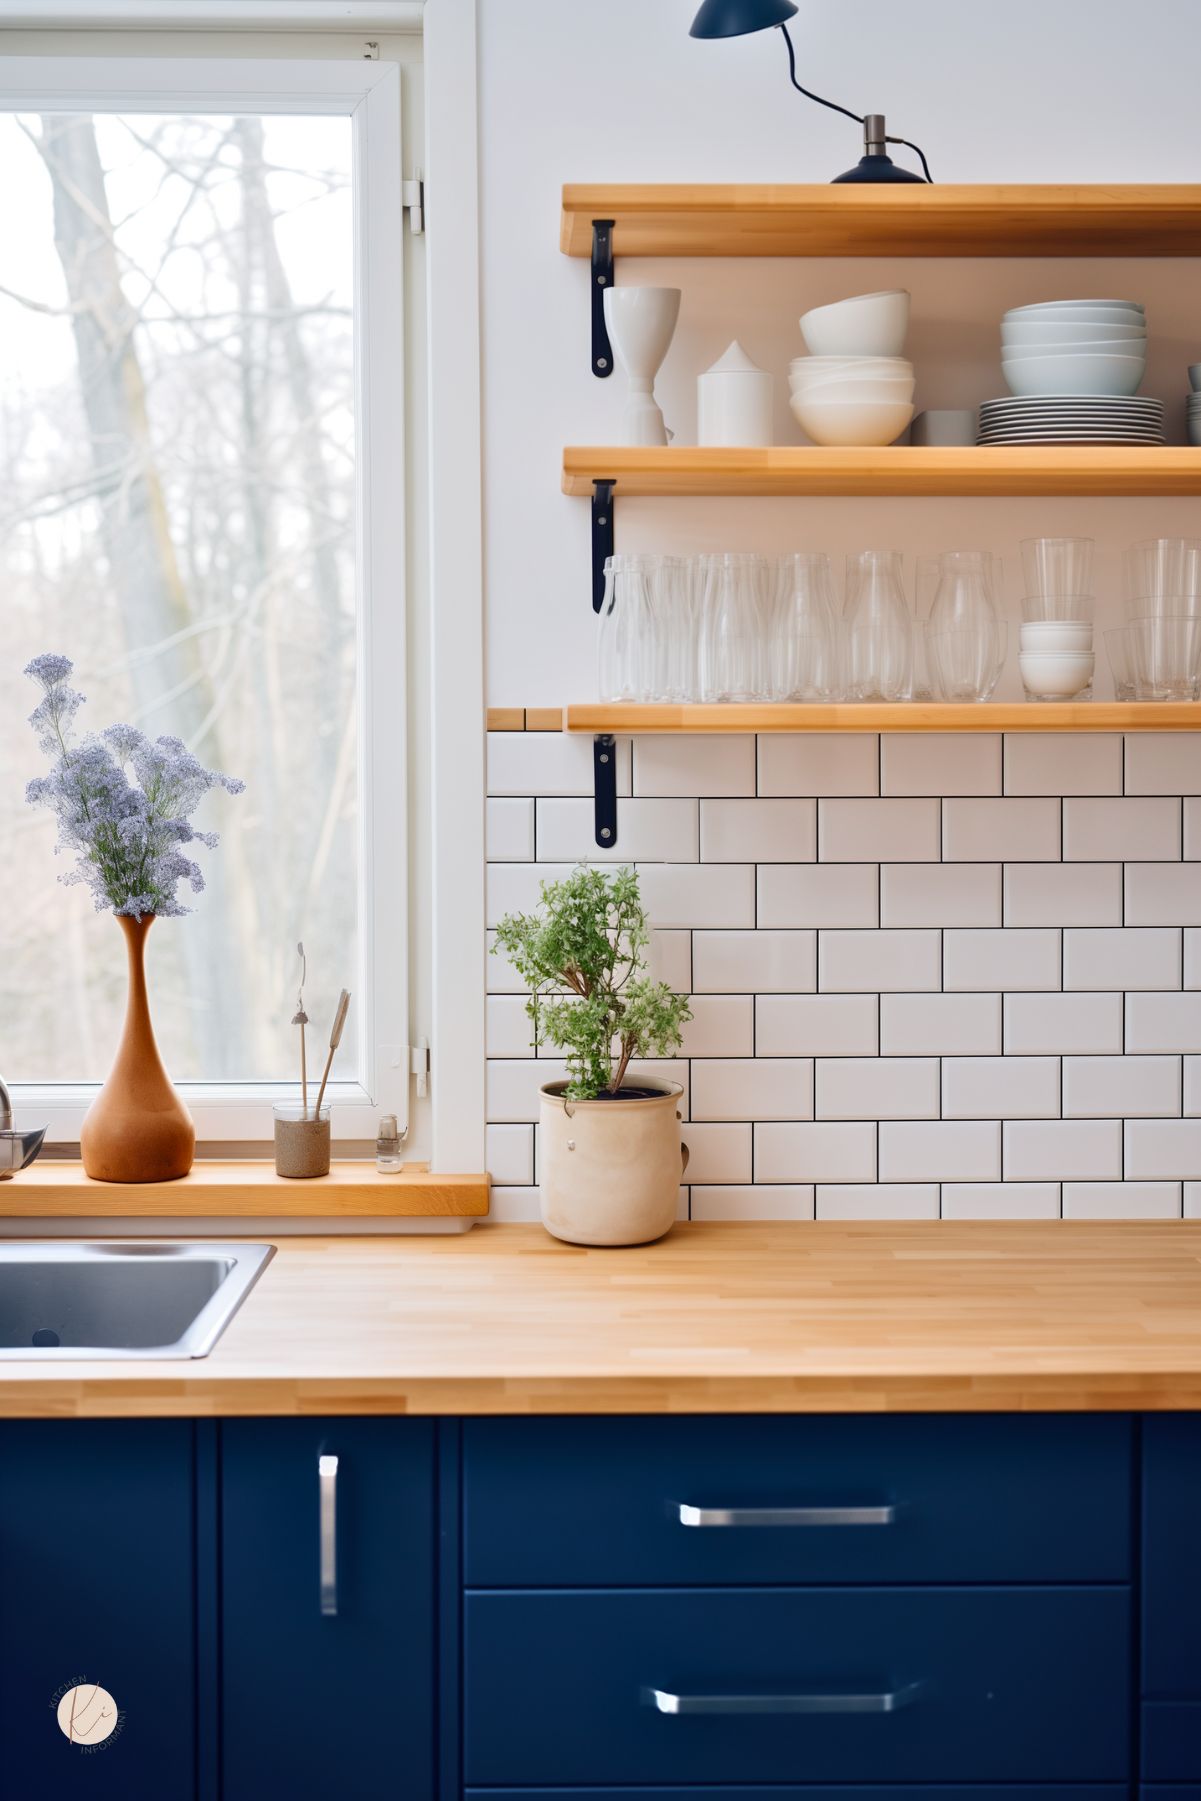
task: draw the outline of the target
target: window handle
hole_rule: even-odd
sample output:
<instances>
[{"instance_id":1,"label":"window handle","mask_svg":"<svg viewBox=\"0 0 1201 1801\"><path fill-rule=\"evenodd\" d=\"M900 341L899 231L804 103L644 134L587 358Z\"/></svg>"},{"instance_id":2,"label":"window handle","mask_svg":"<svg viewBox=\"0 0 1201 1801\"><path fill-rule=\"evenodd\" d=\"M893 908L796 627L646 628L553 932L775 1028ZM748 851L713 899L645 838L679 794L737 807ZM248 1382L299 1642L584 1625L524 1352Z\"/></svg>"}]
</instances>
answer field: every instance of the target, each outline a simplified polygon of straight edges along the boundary
<instances>
[{"instance_id":1,"label":"window handle","mask_svg":"<svg viewBox=\"0 0 1201 1801\"><path fill-rule=\"evenodd\" d=\"M678 1522L687 1527L792 1527L877 1526L896 1523L897 1507L892 1505L761 1508L710 1508L678 1503Z\"/></svg>"},{"instance_id":2,"label":"window handle","mask_svg":"<svg viewBox=\"0 0 1201 1801\"><path fill-rule=\"evenodd\" d=\"M321 1616L332 1617L338 1614L337 1559L337 1483L339 1460L336 1455L325 1454L318 1457L319 1509L319 1602Z\"/></svg>"},{"instance_id":3,"label":"window handle","mask_svg":"<svg viewBox=\"0 0 1201 1801\"><path fill-rule=\"evenodd\" d=\"M918 1681L902 1685L895 1689L875 1692L839 1692L740 1694L680 1694L653 1688L644 1690L644 1700L659 1713L671 1716L694 1715L876 1715L891 1714L913 1703L926 1685Z\"/></svg>"}]
</instances>

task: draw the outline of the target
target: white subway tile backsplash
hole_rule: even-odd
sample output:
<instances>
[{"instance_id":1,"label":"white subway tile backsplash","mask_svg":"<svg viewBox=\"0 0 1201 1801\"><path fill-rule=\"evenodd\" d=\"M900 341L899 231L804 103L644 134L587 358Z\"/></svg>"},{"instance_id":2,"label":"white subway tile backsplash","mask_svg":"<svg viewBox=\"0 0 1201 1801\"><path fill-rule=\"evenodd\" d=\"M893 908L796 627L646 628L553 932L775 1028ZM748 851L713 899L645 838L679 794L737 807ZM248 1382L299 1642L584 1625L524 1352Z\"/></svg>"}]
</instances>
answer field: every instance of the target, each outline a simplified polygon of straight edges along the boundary
<instances>
[{"instance_id":1,"label":"white subway tile backsplash","mask_svg":"<svg viewBox=\"0 0 1201 1801\"><path fill-rule=\"evenodd\" d=\"M526 985L503 951L497 948L497 937L495 931L488 931L486 935L485 968L486 989L488 993L511 993L522 994L528 992Z\"/></svg>"},{"instance_id":2,"label":"white subway tile backsplash","mask_svg":"<svg viewBox=\"0 0 1201 1801\"><path fill-rule=\"evenodd\" d=\"M486 853L489 861L532 860L535 854L534 841L534 800L530 798L489 798L486 803Z\"/></svg>"},{"instance_id":3,"label":"white subway tile backsplash","mask_svg":"<svg viewBox=\"0 0 1201 1801\"><path fill-rule=\"evenodd\" d=\"M1132 796L1201 794L1201 740L1196 733L1156 733L1130 733L1125 739L1125 792Z\"/></svg>"},{"instance_id":4,"label":"white subway tile backsplash","mask_svg":"<svg viewBox=\"0 0 1201 1801\"><path fill-rule=\"evenodd\" d=\"M489 796L518 795L528 796L569 795L591 796L594 787L592 738L561 733L495 732L487 734L487 783ZM630 794L631 745L629 738L617 740L617 795Z\"/></svg>"},{"instance_id":5,"label":"white subway tile backsplash","mask_svg":"<svg viewBox=\"0 0 1201 1801\"><path fill-rule=\"evenodd\" d=\"M652 924L657 928L740 928L754 926L754 867L749 865L649 864L638 865L641 895Z\"/></svg>"},{"instance_id":6,"label":"white subway tile backsplash","mask_svg":"<svg viewBox=\"0 0 1201 1801\"><path fill-rule=\"evenodd\" d=\"M1185 1056L1183 1060L1183 1098L1182 1113L1188 1116L1201 1115L1201 1056Z\"/></svg>"},{"instance_id":7,"label":"white subway tile backsplash","mask_svg":"<svg viewBox=\"0 0 1201 1801\"><path fill-rule=\"evenodd\" d=\"M1020 798L944 799L943 804L942 857L947 862L1057 861L1060 855L1060 802L1054 799Z\"/></svg>"},{"instance_id":8,"label":"white subway tile backsplash","mask_svg":"<svg viewBox=\"0 0 1201 1801\"><path fill-rule=\"evenodd\" d=\"M698 1060L692 1072L692 1119L709 1121L806 1120L813 1118L813 1063L811 1059L767 1058Z\"/></svg>"},{"instance_id":9,"label":"white subway tile backsplash","mask_svg":"<svg viewBox=\"0 0 1201 1801\"><path fill-rule=\"evenodd\" d=\"M816 987L816 933L801 931L759 930L737 931L699 931L692 933L693 959L693 989L697 992L810 992Z\"/></svg>"},{"instance_id":10,"label":"white subway tile backsplash","mask_svg":"<svg viewBox=\"0 0 1201 1801\"><path fill-rule=\"evenodd\" d=\"M536 1059L512 1060L492 1058L488 1062L486 1076L487 1123L532 1122L538 1120L540 1107L540 1089L543 1084L566 1079L566 1063L559 1059Z\"/></svg>"},{"instance_id":11,"label":"white subway tile backsplash","mask_svg":"<svg viewBox=\"0 0 1201 1801\"><path fill-rule=\"evenodd\" d=\"M1089 1055L1063 1059L1063 1117L1172 1116L1181 1113L1181 1065L1178 1056L1131 1056L1117 1057Z\"/></svg>"},{"instance_id":12,"label":"white subway tile backsplash","mask_svg":"<svg viewBox=\"0 0 1201 1801\"><path fill-rule=\"evenodd\" d=\"M1058 1118L1060 1111L1060 1063L1057 1057L991 1057L945 1058L942 1063L942 1113L945 1118L983 1119L1026 1118Z\"/></svg>"},{"instance_id":13,"label":"white subway tile backsplash","mask_svg":"<svg viewBox=\"0 0 1201 1801\"><path fill-rule=\"evenodd\" d=\"M1185 859L1194 860L1201 858L1201 797L1188 797L1183 800L1183 831L1182 854Z\"/></svg>"},{"instance_id":14,"label":"white subway tile backsplash","mask_svg":"<svg viewBox=\"0 0 1201 1801\"><path fill-rule=\"evenodd\" d=\"M1006 734L1004 757L1004 790L1007 795L1053 796L1122 795L1122 738L1118 735L1084 733Z\"/></svg>"},{"instance_id":15,"label":"white subway tile backsplash","mask_svg":"<svg viewBox=\"0 0 1201 1801\"><path fill-rule=\"evenodd\" d=\"M525 997L492 994L487 997L485 1005L485 1033L486 1053L489 1058L534 1057L533 1024L526 1011Z\"/></svg>"},{"instance_id":16,"label":"white subway tile backsplash","mask_svg":"<svg viewBox=\"0 0 1201 1801\"><path fill-rule=\"evenodd\" d=\"M997 734L905 734L884 734L881 738L881 793L886 796L934 796L1000 795L1002 791L1001 735Z\"/></svg>"},{"instance_id":17,"label":"white subway tile backsplash","mask_svg":"<svg viewBox=\"0 0 1201 1801\"><path fill-rule=\"evenodd\" d=\"M1180 930L1147 928L1105 929L1067 928L1064 932L1063 985L1064 990L1155 989L1179 989L1182 979Z\"/></svg>"},{"instance_id":18,"label":"white subway tile backsplash","mask_svg":"<svg viewBox=\"0 0 1201 1801\"><path fill-rule=\"evenodd\" d=\"M692 1190L691 1216L693 1220L811 1220L814 1216L814 1189L812 1185L761 1184L753 1186L694 1186Z\"/></svg>"},{"instance_id":19,"label":"white subway tile backsplash","mask_svg":"<svg viewBox=\"0 0 1201 1801\"><path fill-rule=\"evenodd\" d=\"M529 913L539 905L541 885L545 881L559 881L571 874L573 863L524 863L491 863L486 870L486 926L495 927L503 916L514 912Z\"/></svg>"},{"instance_id":20,"label":"white subway tile backsplash","mask_svg":"<svg viewBox=\"0 0 1201 1801\"><path fill-rule=\"evenodd\" d=\"M1122 1129L1120 1120L1086 1121L1021 1120L1005 1122L1003 1129L1004 1176L1008 1180L1082 1181L1116 1179L1122 1177Z\"/></svg>"},{"instance_id":21,"label":"white subway tile backsplash","mask_svg":"<svg viewBox=\"0 0 1201 1801\"><path fill-rule=\"evenodd\" d=\"M540 1218L539 1190L535 1187L498 1185L494 1184L490 1191L489 1220L494 1223L524 1223L537 1222Z\"/></svg>"},{"instance_id":22,"label":"white subway tile backsplash","mask_svg":"<svg viewBox=\"0 0 1201 1801\"><path fill-rule=\"evenodd\" d=\"M643 860L676 863L696 863L698 854L698 802L694 799L655 799L635 798L621 801L618 811L618 842L609 848L598 846L595 837L595 811L593 799L542 798L537 801L537 841L539 858L554 861L571 860L622 864Z\"/></svg>"},{"instance_id":23,"label":"white subway tile backsplash","mask_svg":"<svg viewBox=\"0 0 1201 1801\"><path fill-rule=\"evenodd\" d=\"M868 1123L763 1123L754 1125L755 1180L762 1182L867 1182L876 1178L876 1125Z\"/></svg>"},{"instance_id":24,"label":"white subway tile backsplash","mask_svg":"<svg viewBox=\"0 0 1201 1801\"><path fill-rule=\"evenodd\" d=\"M749 1123L698 1123L690 1120L683 1130L683 1138L690 1152L685 1179L690 1183L715 1184L747 1183L752 1180L752 1127Z\"/></svg>"},{"instance_id":25,"label":"white subway tile backsplash","mask_svg":"<svg viewBox=\"0 0 1201 1801\"><path fill-rule=\"evenodd\" d=\"M831 930L819 933L818 960L818 986L822 992L909 992L936 991L940 988L941 956L940 933L930 930L845 931Z\"/></svg>"},{"instance_id":26,"label":"white subway tile backsplash","mask_svg":"<svg viewBox=\"0 0 1201 1801\"><path fill-rule=\"evenodd\" d=\"M1196 1182L1187 1182L1183 1184L1184 1197L1183 1214L1185 1218L1201 1218L1201 1181Z\"/></svg>"},{"instance_id":27,"label":"white subway tile backsplash","mask_svg":"<svg viewBox=\"0 0 1201 1801\"><path fill-rule=\"evenodd\" d=\"M830 1221L930 1219L939 1218L939 1190L937 1184L879 1184L818 1185L816 1193L816 1219Z\"/></svg>"},{"instance_id":28,"label":"white subway tile backsplash","mask_svg":"<svg viewBox=\"0 0 1201 1801\"><path fill-rule=\"evenodd\" d=\"M678 993L689 993L692 989L692 935L686 930L652 931L649 953L648 973L653 980L666 983Z\"/></svg>"},{"instance_id":29,"label":"white subway tile backsplash","mask_svg":"<svg viewBox=\"0 0 1201 1801\"><path fill-rule=\"evenodd\" d=\"M879 1126L879 1177L886 1182L994 1181L1001 1177L1001 1125L993 1121L941 1121L937 1122L881 1122Z\"/></svg>"},{"instance_id":30,"label":"white subway tile backsplash","mask_svg":"<svg viewBox=\"0 0 1201 1801\"><path fill-rule=\"evenodd\" d=\"M1115 862L1128 860L1167 861L1179 860L1181 847L1181 803L1177 798L1129 799L1069 799L1064 802L1063 857L1072 862Z\"/></svg>"},{"instance_id":31,"label":"white subway tile backsplash","mask_svg":"<svg viewBox=\"0 0 1201 1801\"><path fill-rule=\"evenodd\" d=\"M942 1218L964 1220L1045 1219L1060 1218L1061 1192L1059 1183L1006 1181L987 1183L945 1183L942 1187Z\"/></svg>"},{"instance_id":32,"label":"white subway tile backsplash","mask_svg":"<svg viewBox=\"0 0 1201 1801\"><path fill-rule=\"evenodd\" d=\"M1183 986L1187 989L1201 988L1201 928L1186 928L1183 933L1184 945L1184 969Z\"/></svg>"},{"instance_id":33,"label":"white subway tile backsplash","mask_svg":"<svg viewBox=\"0 0 1201 1801\"><path fill-rule=\"evenodd\" d=\"M759 738L758 793L764 796L873 796L879 792L879 740L875 734L822 734L802 733L794 735L764 735Z\"/></svg>"},{"instance_id":34,"label":"white subway tile backsplash","mask_svg":"<svg viewBox=\"0 0 1201 1801\"><path fill-rule=\"evenodd\" d=\"M937 862L939 856L940 802L935 799L823 799L818 802L818 855L822 863Z\"/></svg>"},{"instance_id":35,"label":"white subway tile backsplash","mask_svg":"<svg viewBox=\"0 0 1201 1801\"><path fill-rule=\"evenodd\" d=\"M1117 993L1057 994L1015 994L1004 996L1004 1053L1022 1055L1084 1053L1117 1053L1123 1049L1123 995Z\"/></svg>"},{"instance_id":36,"label":"white subway tile backsplash","mask_svg":"<svg viewBox=\"0 0 1201 1801\"><path fill-rule=\"evenodd\" d=\"M709 864L742 862L791 864L814 861L816 853L816 801L802 799L703 799L700 803L701 859Z\"/></svg>"},{"instance_id":37,"label":"white subway tile backsplash","mask_svg":"<svg viewBox=\"0 0 1201 1801\"><path fill-rule=\"evenodd\" d=\"M1057 990L1060 986L1060 934L1054 929L955 930L943 933L943 986L949 991Z\"/></svg>"},{"instance_id":38,"label":"white subway tile backsplash","mask_svg":"<svg viewBox=\"0 0 1201 1801\"><path fill-rule=\"evenodd\" d=\"M880 1053L885 1056L998 1056L1002 1050L1001 998L999 994L935 994L913 995L885 994L880 997Z\"/></svg>"},{"instance_id":39,"label":"white subway tile backsplash","mask_svg":"<svg viewBox=\"0 0 1201 1801\"><path fill-rule=\"evenodd\" d=\"M759 995L756 1000L756 1055L761 1058L781 1056L874 1056L878 1048L879 996L872 994L800 995Z\"/></svg>"},{"instance_id":40,"label":"white subway tile backsplash","mask_svg":"<svg viewBox=\"0 0 1201 1801\"><path fill-rule=\"evenodd\" d=\"M1128 993L1125 998L1125 1048L1128 1053L1201 1053L1201 994L1188 990L1174 993Z\"/></svg>"},{"instance_id":41,"label":"white subway tile backsplash","mask_svg":"<svg viewBox=\"0 0 1201 1801\"><path fill-rule=\"evenodd\" d=\"M880 871L881 924L886 927L989 927L1002 925L1001 868L995 864L885 864Z\"/></svg>"},{"instance_id":42,"label":"white subway tile backsplash","mask_svg":"<svg viewBox=\"0 0 1201 1801\"><path fill-rule=\"evenodd\" d=\"M1201 1165L1201 1119L1188 1118L1175 1120L1126 1119L1125 1124L1125 1177L1133 1179L1187 1179L1195 1176Z\"/></svg>"},{"instance_id":43,"label":"white subway tile backsplash","mask_svg":"<svg viewBox=\"0 0 1201 1801\"><path fill-rule=\"evenodd\" d=\"M1125 867L1125 925L1130 926L1201 926L1201 863L1184 862L1179 864L1149 863L1127 863Z\"/></svg>"},{"instance_id":44,"label":"white subway tile backsplash","mask_svg":"<svg viewBox=\"0 0 1201 1801\"><path fill-rule=\"evenodd\" d=\"M755 766L755 739L750 736L667 736L638 738L635 742L633 768L633 792L635 796L722 797L753 796L756 791ZM590 778L587 793L593 791Z\"/></svg>"},{"instance_id":45,"label":"white subway tile backsplash","mask_svg":"<svg viewBox=\"0 0 1201 1801\"><path fill-rule=\"evenodd\" d=\"M818 1120L935 1119L939 1116L939 1064L937 1058L833 1057L816 1060L814 1115Z\"/></svg>"},{"instance_id":46,"label":"white subway tile backsplash","mask_svg":"<svg viewBox=\"0 0 1201 1801\"><path fill-rule=\"evenodd\" d=\"M494 1184L530 1184L534 1178L534 1163L533 1146L534 1128L532 1124L520 1124L506 1125L494 1124L486 1127L486 1166Z\"/></svg>"},{"instance_id":47,"label":"white subway tile backsplash","mask_svg":"<svg viewBox=\"0 0 1201 1801\"><path fill-rule=\"evenodd\" d=\"M690 1000L693 1017L683 1028L683 1043L679 1054L685 1058L751 1057L754 1049L753 998L749 995L693 995Z\"/></svg>"},{"instance_id":48,"label":"white subway tile backsplash","mask_svg":"<svg viewBox=\"0 0 1201 1801\"><path fill-rule=\"evenodd\" d=\"M1112 1182L1066 1182L1063 1186L1063 1218L1068 1219L1168 1219L1181 1217L1181 1187L1175 1182L1116 1181Z\"/></svg>"},{"instance_id":49,"label":"white subway tile backsplash","mask_svg":"<svg viewBox=\"0 0 1201 1801\"><path fill-rule=\"evenodd\" d=\"M1006 864L1004 874L1004 924L1008 927L1120 926L1123 922L1122 871L1121 864L1066 863Z\"/></svg>"},{"instance_id":50,"label":"white subway tile backsplash","mask_svg":"<svg viewBox=\"0 0 1201 1801\"><path fill-rule=\"evenodd\" d=\"M785 865L771 863L758 869L757 914L760 927L875 927L879 922L879 874L875 865L822 863Z\"/></svg>"}]
</instances>

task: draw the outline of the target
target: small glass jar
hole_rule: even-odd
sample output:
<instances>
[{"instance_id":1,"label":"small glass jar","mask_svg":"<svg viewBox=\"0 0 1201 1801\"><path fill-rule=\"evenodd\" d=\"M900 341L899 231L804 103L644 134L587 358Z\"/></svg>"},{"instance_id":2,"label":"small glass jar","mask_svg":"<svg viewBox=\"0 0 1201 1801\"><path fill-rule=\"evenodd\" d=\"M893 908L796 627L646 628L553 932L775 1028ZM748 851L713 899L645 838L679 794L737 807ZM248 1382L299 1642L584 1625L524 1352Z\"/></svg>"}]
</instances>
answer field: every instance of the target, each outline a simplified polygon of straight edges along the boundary
<instances>
[{"instance_id":1,"label":"small glass jar","mask_svg":"<svg viewBox=\"0 0 1201 1801\"><path fill-rule=\"evenodd\" d=\"M327 1176L330 1168L330 1103L326 1102L319 1108L310 1105L306 1110L300 1103L277 1105L273 1108L274 1121L275 1169L278 1176L286 1178L309 1178Z\"/></svg>"},{"instance_id":2,"label":"small glass jar","mask_svg":"<svg viewBox=\"0 0 1201 1801\"><path fill-rule=\"evenodd\" d=\"M404 1165L404 1139L407 1134L399 1132L396 1115L387 1115L380 1119L376 1144L376 1162L378 1171L385 1174L402 1172Z\"/></svg>"}]
</instances>

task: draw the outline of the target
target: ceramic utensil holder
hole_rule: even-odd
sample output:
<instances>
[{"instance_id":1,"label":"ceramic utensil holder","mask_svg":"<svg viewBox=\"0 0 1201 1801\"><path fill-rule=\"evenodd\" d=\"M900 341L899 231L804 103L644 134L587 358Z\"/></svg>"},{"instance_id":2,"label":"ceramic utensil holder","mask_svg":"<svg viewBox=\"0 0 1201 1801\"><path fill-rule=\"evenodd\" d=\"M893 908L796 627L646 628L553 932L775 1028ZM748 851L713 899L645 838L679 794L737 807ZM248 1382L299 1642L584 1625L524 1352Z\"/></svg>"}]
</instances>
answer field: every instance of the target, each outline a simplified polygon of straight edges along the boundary
<instances>
[{"instance_id":1,"label":"ceramic utensil holder","mask_svg":"<svg viewBox=\"0 0 1201 1801\"><path fill-rule=\"evenodd\" d=\"M330 1105L326 1102L318 1109L312 1105L306 1110L300 1104L277 1105L274 1109L275 1170L278 1176L292 1179L328 1176L330 1165Z\"/></svg>"}]
</instances>

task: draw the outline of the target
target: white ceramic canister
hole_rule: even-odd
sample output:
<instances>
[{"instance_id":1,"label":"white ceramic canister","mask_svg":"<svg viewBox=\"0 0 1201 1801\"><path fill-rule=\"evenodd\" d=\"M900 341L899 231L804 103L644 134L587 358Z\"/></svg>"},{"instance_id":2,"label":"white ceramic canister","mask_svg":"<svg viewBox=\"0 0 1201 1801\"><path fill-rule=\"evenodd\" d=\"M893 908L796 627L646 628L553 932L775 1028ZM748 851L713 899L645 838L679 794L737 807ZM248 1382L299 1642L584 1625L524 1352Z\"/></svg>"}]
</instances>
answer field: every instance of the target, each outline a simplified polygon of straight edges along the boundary
<instances>
[{"instance_id":1,"label":"white ceramic canister","mask_svg":"<svg viewBox=\"0 0 1201 1801\"><path fill-rule=\"evenodd\" d=\"M698 443L703 446L752 446L767 445L773 443L773 375L753 363L736 339L713 366L698 378Z\"/></svg>"}]
</instances>

